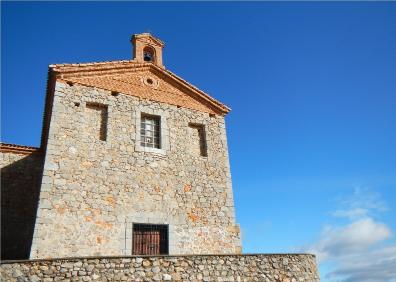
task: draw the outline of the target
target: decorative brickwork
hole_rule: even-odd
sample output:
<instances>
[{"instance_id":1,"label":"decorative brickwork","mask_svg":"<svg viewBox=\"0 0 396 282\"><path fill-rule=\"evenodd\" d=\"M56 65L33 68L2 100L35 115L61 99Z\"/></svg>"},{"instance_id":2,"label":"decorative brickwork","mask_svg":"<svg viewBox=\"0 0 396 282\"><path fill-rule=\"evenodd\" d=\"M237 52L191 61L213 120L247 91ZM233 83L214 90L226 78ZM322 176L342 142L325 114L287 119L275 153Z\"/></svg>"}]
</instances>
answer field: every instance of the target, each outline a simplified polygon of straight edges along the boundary
<instances>
[{"instance_id":1,"label":"decorative brickwork","mask_svg":"<svg viewBox=\"0 0 396 282\"><path fill-rule=\"evenodd\" d=\"M111 91L121 92L125 94L143 98L149 100L162 102L178 106L214 114L224 115L228 113L230 109L210 96L169 71L156 66L151 63L139 63L135 61L120 61L118 62L110 62L106 64L99 63L83 64L69 64L51 65L51 70L55 73L58 80L62 80L71 84L79 84L103 89ZM147 83L147 78L153 79L153 84Z\"/></svg>"},{"instance_id":2,"label":"decorative brickwork","mask_svg":"<svg viewBox=\"0 0 396 282\"><path fill-rule=\"evenodd\" d=\"M148 33L143 33L141 34L136 34L132 36L131 41L134 47L133 57L136 61L141 62L146 62L145 58L144 53L149 53L151 58L152 63L160 67L163 67L162 56L162 51L164 44L162 41Z\"/></svg>"}]
</instances>

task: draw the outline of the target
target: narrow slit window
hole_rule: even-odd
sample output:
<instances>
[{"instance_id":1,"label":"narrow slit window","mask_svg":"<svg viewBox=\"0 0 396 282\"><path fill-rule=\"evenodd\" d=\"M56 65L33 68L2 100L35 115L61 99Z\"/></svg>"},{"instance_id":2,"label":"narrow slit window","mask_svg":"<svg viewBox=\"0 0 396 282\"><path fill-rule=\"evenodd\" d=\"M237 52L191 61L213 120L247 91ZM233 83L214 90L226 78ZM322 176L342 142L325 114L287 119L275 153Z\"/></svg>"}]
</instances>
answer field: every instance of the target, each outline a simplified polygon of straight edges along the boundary
<instances>
[{"instance_id":1,"label":"narrow slit window","mask_svg":"<svg viewBox=\"0 0 396 282\"><path fill-rule=\"evenodd\" d=\"M95 137L102 141L106 141L107 139L107 133L108 113L108 109L107 105L102 104L98 103L88 103L86 104L87 112L87 130L90 135Z\"/></svg>"},{"instance_id":2,"label":"narrow slit window","mask_svg":"<svg viewBox=\"0 0 396 282\"><path fill-rule=\"evenodd\" d=\"M142 114L141 119L141 146L145 147L161 149L161 141L160 136L161 138L160 118L161 117L157 116Z\"/></svg>"},{"instance_id":3,"label":"narrow slit window","mask_svg":"<svg viewBox=\"0 0 396 282\"><path fill-rule=\"evenodd\" d=\"M200 124L198 124L190 123L189 125L191 136L191 144L190 144L192 151L193 154L205 157L207 157L207 153L206 134L204 125Z\"/></svg>"}]
</instances>

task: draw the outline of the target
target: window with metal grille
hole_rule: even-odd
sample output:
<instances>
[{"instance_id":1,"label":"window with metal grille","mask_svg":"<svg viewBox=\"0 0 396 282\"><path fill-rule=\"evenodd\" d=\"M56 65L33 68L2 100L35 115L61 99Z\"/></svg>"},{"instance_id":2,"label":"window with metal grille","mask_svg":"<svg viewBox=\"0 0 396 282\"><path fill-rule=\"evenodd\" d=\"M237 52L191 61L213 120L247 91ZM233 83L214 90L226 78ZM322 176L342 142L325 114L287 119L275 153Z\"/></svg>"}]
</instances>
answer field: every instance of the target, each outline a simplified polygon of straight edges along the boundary
<instances>
[{"instance_id":1,"label":"window with metal grille","mask_svg":"<svg viewBox=\"0 0 396 282\"><path fill-rule=\"evenodd\" d=\"M168 236L168 225L140 224L133 224L132 249L132 255L149 255L168 254L168 247L169 243Z\"/></svg>"},{"instance_id":2,"label":"window with metal grille","mask_svg":"<svg viewBox=\"0 0 396 282\"><path fill-rule=\"evenodd\" d=\"M161 148L160 131L161 131L160 124L160 116L154 116L150 115L142 114L141 119L141 146L153 148Z\"/></svg>"}]
</instances>

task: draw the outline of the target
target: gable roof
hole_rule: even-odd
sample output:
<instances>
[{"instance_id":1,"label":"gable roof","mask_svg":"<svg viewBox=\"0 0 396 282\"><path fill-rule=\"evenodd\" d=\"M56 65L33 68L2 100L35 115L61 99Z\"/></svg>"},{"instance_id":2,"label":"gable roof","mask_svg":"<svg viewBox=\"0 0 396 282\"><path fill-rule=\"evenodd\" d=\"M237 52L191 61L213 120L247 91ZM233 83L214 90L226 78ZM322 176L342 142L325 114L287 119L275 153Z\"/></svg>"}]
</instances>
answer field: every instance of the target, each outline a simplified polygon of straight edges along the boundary
<instances>
[{"instance_id":1,"label":"gable roof","mask_svg":"<svg viewBox=\"0 0 396 282\"><path fill-rule=\"evenodd\" d=\"M226 115L231 109L209 95L170 71L150 63L139 63L134 60L123 60L121 61L115 61L75 64L58 64L50 65L50 71L55 74L57 80L89 86L122 93L147 99L166 103L220 115ZM127 75L141 71L149 71L169 84L180 90L176 96L169 92L165 95L161 95L152 89L154 91L139 91L136 81L132 81L131 76Z\"/></svg>"}]
</instances>

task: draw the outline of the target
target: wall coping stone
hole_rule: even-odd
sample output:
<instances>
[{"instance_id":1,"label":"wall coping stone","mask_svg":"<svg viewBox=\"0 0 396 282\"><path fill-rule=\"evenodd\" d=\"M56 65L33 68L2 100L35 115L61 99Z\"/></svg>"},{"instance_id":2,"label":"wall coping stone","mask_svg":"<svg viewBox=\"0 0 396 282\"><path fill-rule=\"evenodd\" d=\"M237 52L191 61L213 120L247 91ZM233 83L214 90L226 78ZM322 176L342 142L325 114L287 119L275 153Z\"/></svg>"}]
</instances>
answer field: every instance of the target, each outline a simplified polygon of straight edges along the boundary
<instances>
[{"instance_id":1,"label":"wall coping stone","mask_svg":"<svg viewBox=\"0 0 396 282\"><path fill-rule=\"evenodd\" d=\"M180 257L204 257L206 256L211 257L220 256L224 257L227 256L231 257L252 256L269 256L267 257L276 256L310 256L316 258L316 255L308 253L249 253L245 254L200 254L166 255L133 255L125 256L127 255L117 256L91 256L73 257L51 258L34 259L18 260L4 260L0 261L0 265L3 264L31 262L50 261L65 260L100 259L135 258L156 258L161 257L165 258Z\"/></svg>"}]
</instances>

